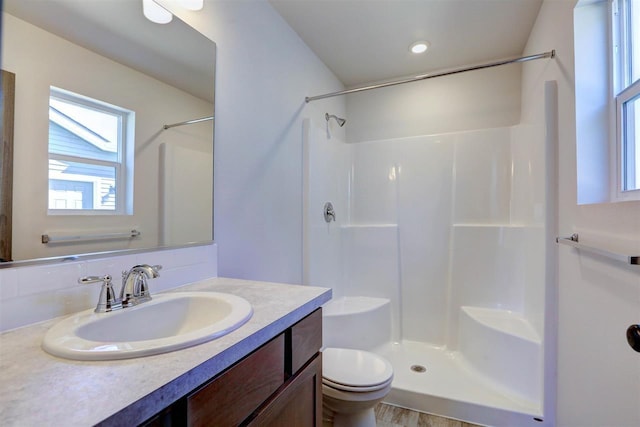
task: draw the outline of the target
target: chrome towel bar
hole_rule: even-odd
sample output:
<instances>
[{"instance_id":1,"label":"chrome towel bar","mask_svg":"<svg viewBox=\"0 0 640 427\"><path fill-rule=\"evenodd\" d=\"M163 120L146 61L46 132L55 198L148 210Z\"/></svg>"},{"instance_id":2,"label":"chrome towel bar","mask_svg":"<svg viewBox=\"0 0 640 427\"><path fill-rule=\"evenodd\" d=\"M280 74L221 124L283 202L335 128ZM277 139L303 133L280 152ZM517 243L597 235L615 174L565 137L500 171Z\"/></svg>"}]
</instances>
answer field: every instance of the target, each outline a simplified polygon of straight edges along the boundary
<instances>
[{"instance_id":1,"label":"chrome towel bar","mask_svg":"<svg viewBox=\"0 0 640 427\"><path fill-rule=\"evenodd\" d=\"M556 243L571 246L579 250L582 250L631 265L640 265L640 256L625 255L594 247L583 244L579 242L579 237L577 233L575 233L568 237L556 237Z\"/></svg>"},{"instance_id":2,"label":"chrome towel bar","mask_svg":"<svg viewBox=\"0 0 640 427\"><path fill-rule=\"evenodd\" d=\"M167 124L163 125L163 129L166 130L174 127L192 124L199 123L201 122L214 120L214 116L208 116L210 117L206 117L195 119L189 120L177 123L171 124Z\"/></svg>"},{"instance_id":3,"label":"chrome towel bar","mask_svg":"<svg viewBox=\"0 0 640 427\"><path fill-rule=\"evenodd\" d=\"M134 229L126 232L119 232L100 234L93 234L69 236L52 236L48 234L43 234L41 237L43 244L60 243L69 243L86 241L90 241L112 239L124 239L138 237L142 233Z\"/></svg>"}]
</instances>

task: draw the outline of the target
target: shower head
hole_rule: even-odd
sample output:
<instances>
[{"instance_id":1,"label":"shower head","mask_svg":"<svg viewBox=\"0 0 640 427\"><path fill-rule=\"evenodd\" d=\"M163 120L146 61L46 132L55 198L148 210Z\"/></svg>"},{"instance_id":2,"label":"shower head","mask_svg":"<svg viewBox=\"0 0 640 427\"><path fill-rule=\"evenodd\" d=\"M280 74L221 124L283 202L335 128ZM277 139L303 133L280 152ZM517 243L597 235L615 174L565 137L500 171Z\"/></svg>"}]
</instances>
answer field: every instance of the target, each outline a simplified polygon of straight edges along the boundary
<instances>
[{"instance_id":1,"label":"shower head","mask_svg":"<svg viewBox=\"0 0 640 427\"><path fill-rule=\"evenodd\" d=\"M340 127L343 127L346 122L346 120L342 118L340 118L334 115L330 115L327 113L325 113L325 118L327 122L332 118L334 118Z\"/></svg>"}]
</instances>

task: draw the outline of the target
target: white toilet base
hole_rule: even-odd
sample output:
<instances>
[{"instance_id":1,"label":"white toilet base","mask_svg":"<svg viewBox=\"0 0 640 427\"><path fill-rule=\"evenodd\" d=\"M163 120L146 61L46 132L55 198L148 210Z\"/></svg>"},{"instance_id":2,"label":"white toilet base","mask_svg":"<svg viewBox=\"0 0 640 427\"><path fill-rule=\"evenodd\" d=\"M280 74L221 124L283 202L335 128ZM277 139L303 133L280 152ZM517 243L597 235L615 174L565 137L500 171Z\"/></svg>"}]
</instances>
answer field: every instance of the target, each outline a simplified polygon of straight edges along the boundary
<instances>
[{"instance_id":1,"label":"white toilet base","mask_svg":"<svg viewBox=\"0 0 640 427\"><path fill-rule=\"evenodd\" d=\"M346 393L323 386L323 421L330 421L328 425L333 425L335 427L376 427L375 413L374 408L388 393L390 389L390 384L381 390L371 393ZM345 397L351 397L347 400Z\"/></svg>"}]
</instances>

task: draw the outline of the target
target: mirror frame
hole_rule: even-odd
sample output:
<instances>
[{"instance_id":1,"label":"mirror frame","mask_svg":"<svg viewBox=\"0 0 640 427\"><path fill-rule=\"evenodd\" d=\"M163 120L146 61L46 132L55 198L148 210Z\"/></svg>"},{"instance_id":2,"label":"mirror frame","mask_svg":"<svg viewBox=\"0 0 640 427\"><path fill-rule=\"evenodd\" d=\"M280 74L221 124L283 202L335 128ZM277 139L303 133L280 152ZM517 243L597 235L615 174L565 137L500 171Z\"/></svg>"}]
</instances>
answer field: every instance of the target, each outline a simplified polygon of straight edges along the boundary
<instances>
[{"instance_id":1,"label":"mirror frame","mask_svg":"<svg viewBox=\"0 0 640 427\"><path fill-rule=\"evenodd\" d=\"M13 137L15 93L15 74L4 70L0 70L0 83L1 87L0 106L0 152L0 167L2 168L0 172L0 259L10 259L12 251L12 211L13 189ZM0 261L0 265L4 263Z\"/></svg>"}]
</instances>

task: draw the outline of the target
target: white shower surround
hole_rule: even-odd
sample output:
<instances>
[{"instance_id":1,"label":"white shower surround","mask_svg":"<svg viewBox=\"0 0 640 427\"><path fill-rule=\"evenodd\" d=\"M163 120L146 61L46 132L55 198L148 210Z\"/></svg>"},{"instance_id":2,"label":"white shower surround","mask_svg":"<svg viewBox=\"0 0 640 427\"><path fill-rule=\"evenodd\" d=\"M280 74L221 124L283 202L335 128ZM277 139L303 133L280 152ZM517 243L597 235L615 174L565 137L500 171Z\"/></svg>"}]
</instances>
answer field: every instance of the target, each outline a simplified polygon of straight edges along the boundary
<instances>
[{"instance_id":1,"label":"white shower surround","mask_svg":"<svg viewBox=\"0 0 640 427\"><path fill-rule=\"evenodd\" d=\"M390 343L374 350L390 358L396 371L393 390L387 399L389 403L479 423L494 425L545 425L536 419L543 415L543 349L545 301L545 126L522 124L509 127L347 144L332 136L323 124L305 121L304 283L333 287L335 297L363 296L387 298L392 302ZM320 210L326 201L333 201L337 221L326 224ZM409 370L410 364L426 364L427 372L420 375Z\"/></svg>"}]
</instances>

